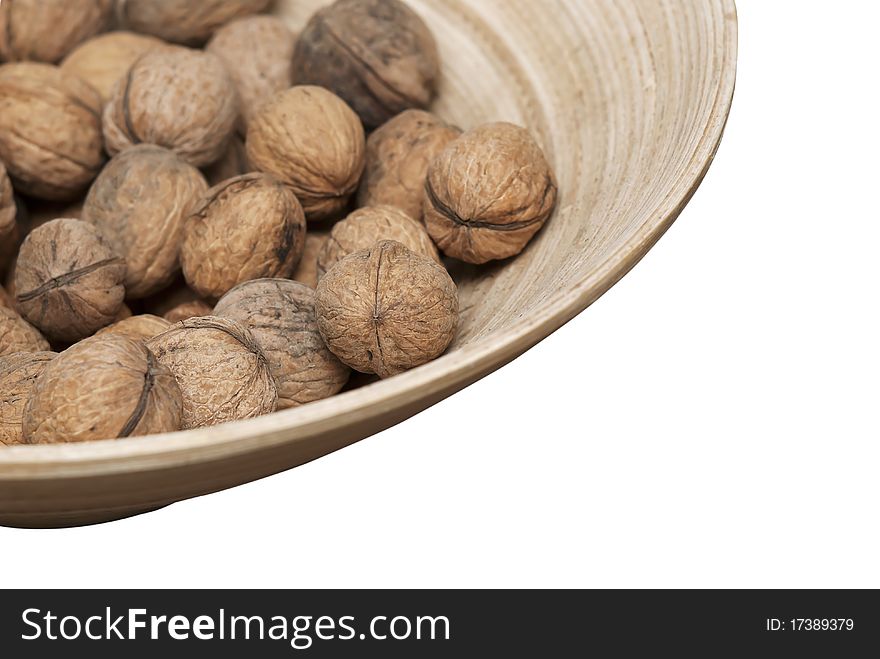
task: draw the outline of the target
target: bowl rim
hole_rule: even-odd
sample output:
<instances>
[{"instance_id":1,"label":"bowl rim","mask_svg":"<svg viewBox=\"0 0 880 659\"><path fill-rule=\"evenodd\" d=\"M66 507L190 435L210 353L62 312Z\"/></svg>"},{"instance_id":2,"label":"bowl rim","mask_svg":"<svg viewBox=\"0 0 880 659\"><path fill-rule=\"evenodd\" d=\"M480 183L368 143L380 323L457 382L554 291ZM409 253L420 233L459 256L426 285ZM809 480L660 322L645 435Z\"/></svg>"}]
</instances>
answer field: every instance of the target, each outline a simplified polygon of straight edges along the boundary
<instances>
[{"instance_id":1,"label":"bowl rim","mask_svg":"<svg viewBox=\"0 0 880 659\"><path fill-rule=\"evenodd\" d=\"M332 432L343 419L346 424L380 415L429 398L437 402L499 368L549 336L589 306L633 268L673 223L701 184L719 148L731 107L736 83L738 26L735 0L711 0L722 12L724 26L718 92L703 134L692 155L687 174L669 192L663 206L624 243L604 258L588 276L554 292L541 306L542 311L521 322L409 372L297 408L281 411L262 417L212 427L132 438L71 444L9 446L0 451L0 482L122 474L234 457L259 449L303 441L322 432Z\"/></svg>"}]
</instances>

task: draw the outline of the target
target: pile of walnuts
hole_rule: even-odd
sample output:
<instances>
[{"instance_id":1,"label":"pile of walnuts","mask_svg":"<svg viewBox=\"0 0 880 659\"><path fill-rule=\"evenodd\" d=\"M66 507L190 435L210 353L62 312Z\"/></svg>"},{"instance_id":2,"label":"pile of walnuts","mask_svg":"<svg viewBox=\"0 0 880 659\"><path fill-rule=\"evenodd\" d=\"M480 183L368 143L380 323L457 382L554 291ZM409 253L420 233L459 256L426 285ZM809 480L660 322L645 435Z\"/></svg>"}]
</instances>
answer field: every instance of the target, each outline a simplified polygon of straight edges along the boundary
<instances>
[{"instance_id":1,"label":"pile of walnuts","mask_svg":"<svg viewBox=\"0 0 880 659\"><path fill-rule=\"evenodd\" d=\"M346 388L352 369L385 379L442 356L456 336L459 312L458 291L445 266L454 258L475 265L519 254L549 218L557 201L557 182L542 150L526 130L507 123L485 124L464 132L427 111L436 95L441 70L437 47L428 26L400 0L339 0L317 12L297 35L268 11L272 0L14 0L0 3L0 313L0 445L74 442L136 436L202 427L262 415L329 397Z\"/></svg>"}]
</instances>

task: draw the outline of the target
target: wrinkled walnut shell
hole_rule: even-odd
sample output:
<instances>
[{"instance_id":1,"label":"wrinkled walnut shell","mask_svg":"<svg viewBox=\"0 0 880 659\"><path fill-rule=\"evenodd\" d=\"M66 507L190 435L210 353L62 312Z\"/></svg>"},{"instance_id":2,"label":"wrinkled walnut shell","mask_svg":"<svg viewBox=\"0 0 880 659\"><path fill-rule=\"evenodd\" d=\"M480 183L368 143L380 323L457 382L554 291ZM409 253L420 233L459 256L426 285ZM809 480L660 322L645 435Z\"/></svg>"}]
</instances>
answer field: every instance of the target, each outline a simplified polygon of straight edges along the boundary
<instances>
[{"instance_id":1,"label":"wrinkled walnut shell","mask_svg":"<svg viewBox=\"0 0 880 659\"><path fill-rule=\"evenodd\" d=\"M268 362L270 370L278 385L278 409L285 409L328 397L338 393L348 380L350 370L328 350L318 330L314 307L314 291L301 283L280 279L261 279L241 284L225 295L215 307L215 314L238 321L250 329Z\"/></svg>"},{"instance_id":2,"label":"wrinkled walnut shell","mask_svg":"<svg viewBox=\"0 0 880 659\"><path fill-rule=\"evenodd\" d=\"M55 66L28 62L0 65L0 158L4 163L18 192L36 197L53 200L70 200L80 193L97 174L104 162L101 128L101 101L97 92L77 77L63 73Z\"/></svg>"},{"instance_id":3,"label":"wrinkled walnut shell","mask_svg":"<svg viewBox=\"0 0 880 659\"><path fill-rule=\"evenodd\" d=\"M17 211L11 182L8 177L4 164L0 161L0 271L4 270L18 240L18 229L16 221Z\"/></svg>"},{"instance_id":4,"label":"wrinkled walnut shell","mask_svg":"<svg viewBox=\"0 0 880 659\"><path fill-rule=\"evenodd\" d=\"M256 169L273 175L290 187L302 205L308 220L320 220L332 217L344 209L350 197L356 190L364 165L365 137L363 128L357 116L341 99L324 88L295 87L275 95L262 106L249 125L246 147L249 160Z\"/></svg>"},{"instance_id":5,"label":"wrinkled walnut shell","mask_svg":"<svg viewBox=\"0 0 880 659\"><path fill-rule=\"evenodd\" d=\"M183 395L183 428L188 429L215 425L231 421L255 417L273 412L277 402L277 389L266 360L251 332L241 324L228 319L211 316L182 321L146 344L158 359L170 369L178 383Z\"/></svg>"},{"instance_id":6,"label":"wrinkled walnut shell","mask_svg":"<svg viewBox=\"0 0 880 659\"><path fill-rule=\"evenodd\" d=\"M391 205L402 210L414 219L421 220L425 181L429 165L450 143L461 135L461 130L448 125L431 113L419 110L409 110L392 119L371 134L367 141L365 171L359 188L357 201L359 206Z\"/></svg>"},{"instance_id":7,"label":"wrinkled walnut shell","mask_svg":"<svg viewBox=\"0 0 880 659\"><path fill-rule=\"evenodd\" d=\"M191 45L201 45L219 28L233 19L262 11L270 4L271 0L118 0L118 18L120 23L135 31L154 35L170 42Z\"/></svg>"},{"instance_id":8,"label":"wrinkled walnut shell","mask_svg":"<svg viewBox=\"0 0 880 659\"><path fill-rule=\"evenodd\" d=\"M266 277L289 277L301 257L305 236L305 218L302 208L293 193L282 182L267 174L253 173L225 181L207 192L186 222L180 256L184 277L191 288L205 298L217 299L241 282Z\"/></svg>"},{"instance_id":9,"label":"wrinkled walnut shell","mask_svg":"<svg viewBox=\"0 0 880 659\"><path fill-rule=\"evenodd\" d=\"M230 140L226 150L219 160L202 170L210 186L215 186L231 178L254 172L255 168L248 161L244 140L237 134L233 134Z\"/></svg>"},{"instance_id":10,"label":"wrinkled walnut shell","mask_svg":"<svg viewBox=\"0 0 880 659\"><path fill-rule=\"evenodd\" d=\"M319 279L338 262L350 254L372 247L379 240L393 240L421 255L440 263L440 255L423 225L396 208L388 206L378 206L359 209L351 214L344 220L335 224L331 231L330 238L326 241L317 258L317 273Z\"/></svg>"},{"instance_id":11,"label":"wrinkled walnut shell","mask_svg":"<svg viewBox=\"0 0 880 659\"><path fill-rule=\"evenodd\" d=\"M121 319L97 332L96 336L111 334L120 335L136 340L145 342L171 328L172 323L165 319L151 314L142 314Z\"/></svg>"},{"instance_id":12,"label":"wrinkled walnut shell","mask_svg":"<svg viewBox=\"0 0 880 659\"><path fill-rule=\"evenodd\" d=\"M213 307L202 300L194 300L182 303L177 305L169 310L164 314L163 318L171 323L175 323L192 318L199 317L208 316L213 313Z\"/></svg>"},{"instance_id":13,"label":"wrinkled walnut shell","mask_svg":"<svg viewBox=\"0 0 880 659\"><path fill-rule=\"evenodd\" d=\"M23 439L25 443L38 444L113 439L176 431L180 428L182 404L181 393L169 370L159 362L143 343L124 336L110 334L88 338L67 349L50 362L37 380L23 417Z\"/></svg>"},{"instance_id":14,"label":"wrinkled walnut shell","mask_svg":"<svg viewBox=\"0 0 880 659\"><path fill-rule=\"evenodd\" d=\"M22 420L25 408L33 393L35 382L50 361L56 357L55 352L38 352L34 353L16 353L0 358L0 445L11 445L23 443L22 432Z\"/></svg>"},{"instance_id":15,"label":"wrinkled walnut shell","mask_svg":"<svg viewBox=\"0 0 880 659\"><path fill-rule=\"evenodd\" d=\"M480 264L517 255L545 223L554 209L557 197L556 179L542 151L526 130L508 123L496 123L485 125L470 131L451 143L430 166L425 186L424 223L435 242L446 255L471 263Z\"/></svg>"},{"instance_id":16,"label":"wrinkled walnut shell","mask_svg":"<svg viewBox=\"0 0 880 659\"><path fill-rule=\"evenodd\" d=\"M125 31L116 31L97 36L84 42L68 54L60 65L62 72L79 76L83 80L91 85L100 95L103 103L109 101L114 84L126 75L133 63L142 55L152 49L163 46L164 42L153 37Z\"/></svg>"},{"instance_id":17,"label":"wrinkled walnut shell","mask_svg":"<svg viewBox=\"0 0 880 659\"><path fill-rule=\"evenodd\" d=\"M127 298L143 298L168 286L179 270L179 254L185 221L207 189L207 183L200 172L167 149L151 145L139 145L121 152L110 161L92 185L83 208L83 220L94 224L120 255L126 260L127 270L125 282Z\"/></svg>"},{"instance_id":18,"label":"wrinkled walnut shell","mask_svg":"<svg viewBox=\"0 0 880 659\"><path fill-rule=\"evenodd\" d=\"M48 342L39 331L24 319L11 307L0 305L0 357L20 352L34 352L47 351L50 347Z\"/></svg>"},{"instance_id":19,"label":"wrinkled walnut shell","mask_svg":"<svg viewBox=\"0 0 880 659\"><path fill-rule=\"evenodd\" d=\"M232 77L239 95L241 115L238 126L241 133L245 134L247 125L261 105L276 93L292 86L292 60L295 41L294 35L282 20L274 16L260 15L235 20L218 30L206 47L206 51L214 54L224 62Z\"/></svg>"},{"instance_id":20,"label":"wrinkled walnut shell","mask_svg":"<svg viewBox=\"0 0 880 659\"><path fill-rule=\"evenodd\" d=\"M326 242L329 238L329 232L310 229L306 235L305 244L300 262L293 274L291 278L308 286L313 289L317 286L318 277L317 262L318 255Z\"/></svg>"},{"instance_id":21,"label":"wrinkled walnut shell","mask_svg":"<svg viewBox=\"0 0 880 659\"><path fill-rule=\"evenodd\" d=\"M316 293L316 316L320 332L330 350L342 361L356 370L386 378L423 364L441 355L453 340L458 322L458 296L456 286L445 269L434 261L411 251L395 241L381 241L368 250L357 252L342 260L319 281Z\"/></svg>"},{"instance_id":22,"label":"wrinkled walnut shell","mask_svg":"<svg viewBox=\"0 0 880 659\"><path fill-rule=\"evenodd\" d=\"M212 163L223 155L238 115L238 98L231 78L222 62L214 55L181 47L167 46L144 53L132 66L125 77L118 81L104 110L104 136L108 152L113 155L135 144L150 143L170 149L192 165L199 167Z\"/></svg>"},{"instance_id":23,"label":"wrinkled walnut shell","mask_svg":"<svg viewBox=\"0 0 880 659\"><path fill-rule=\"evenodd\" d=\"M413 108L426 108L432 101L439 72L439 57L433 36L421 18L400 0L340 0L314 14L298 39L294 56L294 80L296 84L310 84L322 86L339 95L354 109L368 129L375 128L401 112Z\"/></svg>"},{"instance_id":24,"label":"wrinkled walnut shell","mask_svg":"<svg viewBox=\"0 0 880 659\"><path fill-rule=\"evenodd\" d=\"M81 42L106 29L112 16L113 0L9 0L0 3L0 60L11 61L35 61L53 63L59 60Z\"/></svg>"},{"instance_id":25,"label":"wrinkled walnut shell","mask_svg":"<svg viewBox=\"0 0 880 659\"><path fill-rule=\"evenodd\" d=\"M21 247L16 264L15 275L16 302L23 316L45 334L50 340L71 343L90 336L99 329L113 322L122 307L125 293L123 285L126 268L124 259L116 252L93 225L75 219L58 219L43 225L28 235Z\"/></svg>"}]
</instances>

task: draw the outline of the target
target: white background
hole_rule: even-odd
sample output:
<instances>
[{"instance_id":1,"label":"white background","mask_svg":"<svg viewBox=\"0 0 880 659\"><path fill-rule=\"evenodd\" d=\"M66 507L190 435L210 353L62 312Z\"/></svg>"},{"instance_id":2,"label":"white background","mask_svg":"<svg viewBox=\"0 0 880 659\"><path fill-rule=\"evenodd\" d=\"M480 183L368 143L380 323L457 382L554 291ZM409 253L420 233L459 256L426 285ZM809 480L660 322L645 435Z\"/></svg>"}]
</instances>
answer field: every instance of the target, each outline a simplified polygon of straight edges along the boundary
<instances>
[{"instance_id":1,"label":"white background","mask_svg":"<svg viewBox=\"0 0 880 659\"><path fill-rule=\"evenodd\" d=\"M0 529L3 587L217 587L532 587L880 587L878 409L880 265L878 82L880 12L875 3L790 0L741 0L739 85L725 140L704 185L667 235L633 272L578 318L506 368L399 426L324 459L278 476L118 523L54 532Z\"/></svg>"}]
</instances>

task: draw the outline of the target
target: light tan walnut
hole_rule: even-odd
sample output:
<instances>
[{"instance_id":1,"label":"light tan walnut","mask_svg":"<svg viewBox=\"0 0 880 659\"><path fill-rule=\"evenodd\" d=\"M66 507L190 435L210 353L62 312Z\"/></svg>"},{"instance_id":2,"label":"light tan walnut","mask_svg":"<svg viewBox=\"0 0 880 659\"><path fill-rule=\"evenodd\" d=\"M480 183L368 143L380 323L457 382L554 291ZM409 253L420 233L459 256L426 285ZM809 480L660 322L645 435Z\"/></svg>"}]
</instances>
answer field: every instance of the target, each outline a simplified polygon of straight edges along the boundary
<instances>
[{"instance_id":1,"label":"light tan walnut","mask_svg":"<svg viewBox=\"0 0 880 659\"><path fill-rule=\"evenodd\" d=\"M12 297L6 290L3 286L0 286L0 306L9 309L15 309L15 305Z\"/></svg>"},{"instance_id":2,"label":"light tan walnut","mask_svg":"<svg viewBox=\"0 0 880 659\"><path fill-rule=\"evenodd\" d=\"M557 185L555 176L540 148L525 129L506 123L486 124L469 132L450 144L431 164L426 182L423 214L425 225L435 242L446 255L471 263L478 264L519 254L552 214L557 198Z\"/></svg>"},{"instance_id":3,"label":"light tan walnut","mask_svg":"<svg viewBox=\"0 0 880 659\"><path fill-rule=\"evenodd\" d=\"M199 317L208 316L213 313L213 307L206 302L198 299L187 302L180 303L170 309L164 314L163 318L171 323L175 323L192 318Z\"/></svg>"},{"instance_id":4,"label":"light tan walnut","mask_svg":"<svg viewBox=\"0 0 880 659\"><path fill-rule=\"evenodd\" d=\"M140 314L121 319L97 332L96 336L111 334L120 335L136 340L145 342L169 329L173 325L169 321L151 314Z\"/></svg>"},{"instance_id":5,"label":"light tan walnut","mask_svg":"<svg viewBox=\"0 0 880 659\"><path fill-rule=\"evenodd\" d=\"M278 179L262 173L254 173L227 180L207 192L186 222L180 256L184 277L191 288L205 298L216 300L240 282L266 277L289 277L301 257L306 229L303 210L293 193Z\"/></svg>"},{"instance_id":6,"label":"light tan walnut","mask_svg":"<svg viewBox=\"0 0 880 659\"><path fill-rule=\"evenodd\" d=\"M168 286L180 269L179 254L186 218L194 209L207 189L207 184L202 174L171 151L154 145L138 145L120 153L110 161L92 185L83 207L82 219L95 225L122 257L126 260L127 268L125 283L127 297L135 299L146 297Z\"/></svg>"},{"instance_id":7,"label":"light tan walnut","mask_svg":"<svg viewBox=\"0 0 880 659\"><path fill-rule=\"evenodd\" d=\"M388 206L378 206L359 209L351 214L344 220L334 225L330 236L317 256L317 273L319 279L340 260L352 253L370 248L375 243L381 240L393 240L413 251L440 263L440 258L437 250L423 225L396 208Z\"/></svg>"},{"instance_id":8,"label":"light tan walnut","mask_svg":"<svg viewBox=\"0 0 880 659\"><path fill-rule=\"evenodd\" d=\"M329 238L329 231L321 231L310 227L306 235L305 244L300 262L293 274L292 279L305 284L313 289L317 286L318 277L317 264L318 255L326 242Z\"/></svg>"},{"instance_id":9,"label":"light tan walnut","mask_svg":"<svg viewBox=\"0 0 880 659\"><path fill-rule=\"evenodd\" d=\"M50 347L48 342L39 331L22 318L15 310L8 306L0 305L0 357L20 352L34 352L47 351Z\"/></svg>"},{"instance_id":10,"label":"light tan walnut","mask_svg":"<svg viewBox=\"0 0 880 659\"><path fill-rule=\"evenodd\" d=\"M319 87L301 86L280 92L263 104L249 125L246 145L248 158L256 169L274 175L290 187L302 205L309 220L322 220L340 214L355 191L364 167L365 137L363 127L356 114L338 97Z\"/></svg>"},{"instance_id":11,"label":"light tan walnut","mask_svg":"<svg viewBox=\"0 0 880 659\"><path fill-rule=\"evenodd\" d=\"M125 261L111 246L95 227L88 223L72 219L59 219L47 223L31 232L21 246L15 268L15 288L17 305L24 317L44 333L50 340L71 343L87 337L115 320L123 304L124 294Z\"/></svg>"},{"instance_id":12,"label":"light tan walnut","mask_svg":"<svg viewBox=\"0 0 880 659\"><path fill-rule=\"evenodd\" d=\"M0 60L11 61L35 61L53 63L58 61L78 44L107 28L112 16L113 0L8 0L0 3Z\"/></svg>"},{"instance_id":13,"label":"light tan walnut","mask_svg":"<svg viewBox=\"0 0 880 659\"><path fill-rule=\"evenodd\" d=\"M210 316L184 320L147 343L160 362L169 368L180 386L183 396L183 428L194 428L211 426L231 421L255 417L273 412L277 403L277 389L266 359L251 332L240 323L224 318Z\"/></svg>"},{"instance_id":14,"label":"light tan walnut","mask_svg":"<svg viewBox=\"0 0 880 659\"><path fill-rule=\"evenodd\" d=\"M22 432L22 420L25 408L33 393L35 382L50 361L56 357L55 352L38 352L34 353L16 353L0 358L0 445L13 445L23 443Z\"/></svg>"},{"instance_id":15,"label":"light tan walnut","mask_svg":"<svg viewBox=\"0 0 880 659\"><path fill-rule=\"evenodd\" d=\"M261 11L268 7L272 0L118 0L117 18L121 24L138 32L154 35L170 42L192 45L201 45L219 28L234 19Z\"/></svg>"},{"instance_id":16,"label":"light tan walnut","mask_svg":"<svg viewBox=\"0 0 880 659\"><path fill-rule=\"evenodd\" d=\"M445 269L433 260L415 253L395 241L381 241L368 250L357 252L340 261L319 281L316 293L316 316L320 332L330 350L342 361L358 371L377 374L384 379L433 360L444 352L454 337L458 323L458 296L456 286Z\"/></svg>"}]
</instances>

